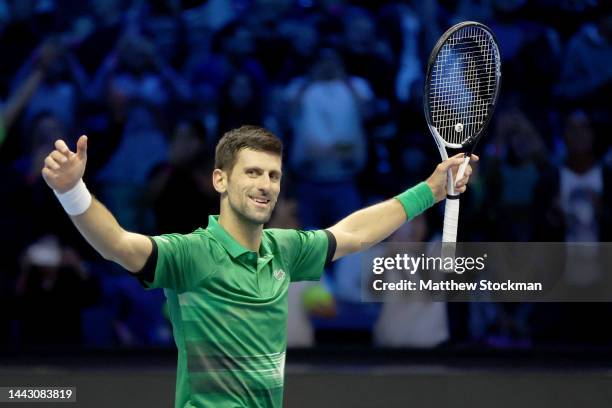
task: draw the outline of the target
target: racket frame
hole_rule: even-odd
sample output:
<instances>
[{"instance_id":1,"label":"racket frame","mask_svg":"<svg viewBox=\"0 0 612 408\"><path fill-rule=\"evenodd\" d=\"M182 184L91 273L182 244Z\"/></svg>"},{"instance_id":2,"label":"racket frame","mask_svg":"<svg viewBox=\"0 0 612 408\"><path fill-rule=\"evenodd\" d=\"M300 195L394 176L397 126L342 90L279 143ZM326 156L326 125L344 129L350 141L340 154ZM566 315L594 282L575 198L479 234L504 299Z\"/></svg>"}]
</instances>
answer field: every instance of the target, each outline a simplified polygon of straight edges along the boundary
<instances>
[{"instance_id":1,"label":"racket frame","mask_svg":"<svg viewBox=\"0 0 612 408\"><path fill-rule=\"evenodd\" d=\"M477 133L469 137L461 144L447 142L441 136L433 124L430 107L429 95L432 71L434 65L439 53L446 42L454 33L461 29L472 26L481 28L493 39L493 43L496 45L497 59L500 60L499 49L497 38L490 28L481 23L473 21L465 21L456 24L448 29L438 40L432 51L428 60L425 81L423 96L424 100L424 112L428 127L435 141L443 161L449 158L446 148L461 150L465 153L465 160L458 172L458 176L462 176L470 156L473 152L479 139L488 126L498 99L501 82L501 64L496 64L496 77L494 93L488 107L489 113ZM449 171L447 194L453 198L456 198L457 194L454 187L454 181L451 172Z\"/></svg>"},{"instance_id":2,"label":"racket frame","mask_svg":"<svg viewBox=\"0 0 612 408\"><path fill-rule=\"evenodd\" d=\"M496 77L494 93L488 105L489 113L476 133L470 136L460 144L447 142L441 136L433 123L431 115L429 94L431 86L431 78L434 65L439 53L449 38L459 30L471 26L478 27L485 31L492 39L495 45L496 59L501 61L497 38L490 28L483 24L473 21L465 21L454 25L447 30L438 40L432 51L428 60L423 95L424 101L423 105L426 121L443 161L448 159L447 148L462 150L464 154L464 160L457 173L457 180L461 179L467 166L478 141L488 126L498 99L501 82L501 63L496 63ZM449 168L447 176L447 196L445 212L445 225L443 235L443 242L456 242L459 207L459 195L455 188L455 181ZM454 225L446 225L449 220Z\"/></svg>"}]
</instances>

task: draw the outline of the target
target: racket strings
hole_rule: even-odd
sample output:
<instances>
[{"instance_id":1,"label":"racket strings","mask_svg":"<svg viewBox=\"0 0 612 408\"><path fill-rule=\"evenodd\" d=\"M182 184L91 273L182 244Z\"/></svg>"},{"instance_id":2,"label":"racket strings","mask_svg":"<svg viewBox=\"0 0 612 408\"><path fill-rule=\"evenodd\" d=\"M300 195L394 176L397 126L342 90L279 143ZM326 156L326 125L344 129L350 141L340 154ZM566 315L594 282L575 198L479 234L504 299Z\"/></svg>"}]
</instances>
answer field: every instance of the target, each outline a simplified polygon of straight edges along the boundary
<instances>
[{"instance_id":1,"label":"racket strings","mask_svg":"<svg viewBox=\"0 0 612 408\"><path fill-rule=\"evenodd\" d=\"M482 28L474 26L469 26L458 30L450 36L441 48L432 68L428 98L433 125L437 128L441 137L449 143L460 144L478 132L486 120L490 110L492 101L495 96L499 69L499 52L490 34Z\"/></svg>"}]
</instances>

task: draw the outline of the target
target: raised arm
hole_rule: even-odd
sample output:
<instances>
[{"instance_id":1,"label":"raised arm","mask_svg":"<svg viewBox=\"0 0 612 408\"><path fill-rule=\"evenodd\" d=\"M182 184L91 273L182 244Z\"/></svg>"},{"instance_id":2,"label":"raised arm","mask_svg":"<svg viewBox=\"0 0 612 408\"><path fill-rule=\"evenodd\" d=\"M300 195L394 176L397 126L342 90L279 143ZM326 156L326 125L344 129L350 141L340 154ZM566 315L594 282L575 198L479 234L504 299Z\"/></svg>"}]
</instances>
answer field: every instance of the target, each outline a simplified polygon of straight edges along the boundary
<instances>
[{"instance_id":1,"label":"raised arm","mask_svg":"<svg viewBox=\"0 0 612 408\"><path fill-rule=\"evenodd\" d=\"M405 222L418 214L408 214L403 204L398 199L394 198L372 206L362 209L351 214L332 227L327 229L336 237L336 250L333 260L349 254L365 250L385 239L395 231ZM451 168L456 171L463 161L463 152L439 164L431 176L422 184L416 187L417 191L413 194L415 202L422 198L422 203L414 202L414 208L424 210L430 205L438 202L446 197L447 170ZM464 192L472 170L468 165L463 179L456 182L457 191ZM478 161L477 155L472 155L472 161ZM428 203L427 194L432 201Z\"/></svg>"},{"instance_id":2,"label":"raised arm","mask_svg":"<svg viewBox=\"0 0 612 408\"><path fill-rule=\"evenodd\" d=\"M43 79L44 74L42 69L34 69L24 81L11 95L5 105L2 113L2 117L4 125L7 129L10 128L17 117L30 100L33 95L37 90Z\"/></svg>"},{"instance_id":3,"label":"raised arm","mask_svg":"<svg viewBox=\"0 0 612 408\"><path fill-rule=\"evenodd\" d=\"M78 141L76 153L70 151L64 140L56 140L55 149L46 157L42 175L49 187L53 189L68 212L73 223L89 244L106 259L116 262L126 269L132 272L137 272L141 270L152 251L152 243L147 236L126 231L118 223L112 214L96 199L91 197L82 181L87 159L87 136L81 136Z\"/></svg>"},{"instance_id":4,"label":"raised arm","mask_svg":"<svg viewBox=\"0 0 612 408\"><path fill-rule=\"evenodd\" d=\"M1 113L2 124L7 131L10 128L21 112L28 103L43 81L47 70L57 57L57 48L51 41L47 41L34 52L32 57L27 60L19 70L16 76L16 86L12 91L10 96L6 102ZM0 140L1 145L3 140Z\"/></svg>"}]
</instances>

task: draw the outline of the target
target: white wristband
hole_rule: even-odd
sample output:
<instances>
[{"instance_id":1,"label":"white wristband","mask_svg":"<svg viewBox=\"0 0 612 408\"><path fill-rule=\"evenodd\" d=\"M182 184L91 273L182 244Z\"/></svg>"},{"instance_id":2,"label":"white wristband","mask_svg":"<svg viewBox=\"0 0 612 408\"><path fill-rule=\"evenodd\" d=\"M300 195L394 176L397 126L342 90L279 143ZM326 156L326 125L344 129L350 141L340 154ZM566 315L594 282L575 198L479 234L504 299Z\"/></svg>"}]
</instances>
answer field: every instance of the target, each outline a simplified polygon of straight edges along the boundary
<instances>
[{"instance_id":1,"label":"white wristband","mask_svg":"<svg viewBox=\"0 0 612 408\"><path fill-rule=\"evenodd\" d=\"M92 201L92 197L81 178L74 187L68 191L63 193L58 193L55 189L54 192L63 207L68 214L73 216L82 214L88 209Z\"/></svg>"}]
</instances>

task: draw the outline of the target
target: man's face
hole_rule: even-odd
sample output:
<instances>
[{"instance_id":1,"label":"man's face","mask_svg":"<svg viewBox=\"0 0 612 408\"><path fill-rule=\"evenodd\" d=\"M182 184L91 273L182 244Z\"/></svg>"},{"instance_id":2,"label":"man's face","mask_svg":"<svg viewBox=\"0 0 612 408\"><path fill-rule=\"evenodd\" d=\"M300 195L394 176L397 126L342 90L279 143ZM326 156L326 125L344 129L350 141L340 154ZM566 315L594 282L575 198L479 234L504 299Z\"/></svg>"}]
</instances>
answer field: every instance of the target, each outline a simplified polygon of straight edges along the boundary
<instances>
[{"instance_id":1,"label":"man's face","mask_svg":"<svg viewBox=\"0 0 612 408\"><path fill-rule=\"evenodd\" d=\"M268 222L275 207L280 190L281 174L281 158L271 153L256 151L249 149L244 149L238 152L237 160L231 172L228 176L227 191L230 208L240 217L254 224L264 224Z\"/></svg>"},{"instance_id":2,"label":"man's face","mask_svg":"<svg viewBox=\"0 0 612 408\"><path fill-rule=\"evenodd\" d=\"M590 124L588 118L582 114L574 114L568 120L565 131L565 137L567 149L569 154L588 154L592 152L595 137Z\"/></svg>"}]
</instances>

